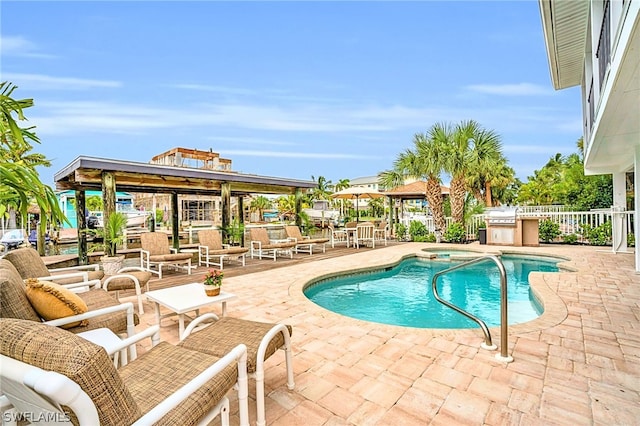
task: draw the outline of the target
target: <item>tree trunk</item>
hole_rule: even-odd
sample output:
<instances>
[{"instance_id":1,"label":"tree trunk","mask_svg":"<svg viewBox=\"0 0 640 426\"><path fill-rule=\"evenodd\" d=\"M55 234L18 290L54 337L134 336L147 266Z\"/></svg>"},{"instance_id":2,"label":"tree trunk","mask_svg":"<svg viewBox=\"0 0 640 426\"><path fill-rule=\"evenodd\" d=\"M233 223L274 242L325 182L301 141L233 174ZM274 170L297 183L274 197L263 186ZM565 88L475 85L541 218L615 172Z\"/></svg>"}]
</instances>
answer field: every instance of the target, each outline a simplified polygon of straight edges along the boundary
<instances>
[{"instance_id":1,"label":"tree trunk","mask_svg":"<svg viewBox=\"0 0 640 426\"><path fill-rule=\"evenodd\" d=\"M491 184L490 182L486 182L485 185L485 203L486 207L492 207L492 199Z\"/></svg>"},{"instance_id":2,"label":"tree trunk","mask_svg":"<svg viewBox=\"0 0 640 426\"><path fill-rule=\"evenodd\" d=\"M426 197L432 212L434 220L435 228L441 232L444 232L446 226L443 209L442 193L440 184L437 179L429 179L426 183Z\"/></svg>"},{"instance_id":3,"label":"tree trunk","mask_svg":"<svg viewBox=\"0 0 640 426\"><path fill-rule=\"evenodd\" d=\"M455 222L462 224L464 224L464 204L466 192L465 184L463 175L452 179L450 187L450 194L451 210L452 216Z\"/></svg>"}]
</instances>

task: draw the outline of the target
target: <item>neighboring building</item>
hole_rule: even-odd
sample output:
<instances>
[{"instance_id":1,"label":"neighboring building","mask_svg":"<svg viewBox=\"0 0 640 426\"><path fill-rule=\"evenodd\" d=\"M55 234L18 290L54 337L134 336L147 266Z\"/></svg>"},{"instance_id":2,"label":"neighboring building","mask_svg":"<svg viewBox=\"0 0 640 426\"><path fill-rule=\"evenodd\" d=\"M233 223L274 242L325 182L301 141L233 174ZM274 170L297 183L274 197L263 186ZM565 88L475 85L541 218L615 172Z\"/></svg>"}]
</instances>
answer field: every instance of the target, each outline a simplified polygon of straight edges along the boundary
<instances>
[{"instance_id":1,"label":"neighboring building","mask_svg":"<svg viewBox=\"0 0 640 426\"><path fill-rule=\"evenodd\" d=\"M349 180L350 186L355 187L365 187L372 190L383 191L384 189L379 183L379 176L368 176L366 177L361 177Z\"/></svg>"},{"instance_id":2,"label":"neighboring building","mask_svg":"<svg viewBox=\"0 0 640 426\"><path fill-rule=\"evenodd\" d=\"M71 190L61 191L55 193L58 200L58 203L62 211L70 223L63 223L61 228L77 228L77 221L75 209L75 191ZM126 192L116 192L116 204L127 205L133 207L134 197L133 195ZM85 196L85 200L93 196L97 196L102 199L102 191L86 191Z\"/></svg>"},{"instance_id":3,"label":"neighboring building","mask_svg":"<svg viewBox=\"0 0 640 426\"><path fill-rule=\"evenodd\" d=\"M584 137L584 165L586 174L611 174L613 178L613 198L615 211L623 211L626 206L626 173L634 171L635 249L636 271L640 272L640 251L637 247L639 239L638 214L640 207L640 1L636 0L539 0L543 28L553 85L557 90L580 85L582 89L582 102ZM626 239L625 220L619 220L625 213L619 212L613 222L613 251L626 251Z\"/></svg>"},{"instance_id":4,"label":"neighboring building","mask_svg":"<svg viewBox=\"0 0 640 426\"><path fill-rule=\"evenodd\" d=\"M151 159L150 164L221 171L232 172L232 160L221 158L219 154L211 150L207 151L177 147L163 153L156 155ZM187 222L193 225L219 225L221 221L221 201L219 197L192 195L180 195L178 200L179 208L179 217L181 222ZM168 222L170 217L171 203L169 194L136 194L135 202L137 206L142 207L146 210L153 210L153 206L164 212L162 222ZM232 212L237 210L237 203L232 203Z\"/></svg>"}]
</instances>

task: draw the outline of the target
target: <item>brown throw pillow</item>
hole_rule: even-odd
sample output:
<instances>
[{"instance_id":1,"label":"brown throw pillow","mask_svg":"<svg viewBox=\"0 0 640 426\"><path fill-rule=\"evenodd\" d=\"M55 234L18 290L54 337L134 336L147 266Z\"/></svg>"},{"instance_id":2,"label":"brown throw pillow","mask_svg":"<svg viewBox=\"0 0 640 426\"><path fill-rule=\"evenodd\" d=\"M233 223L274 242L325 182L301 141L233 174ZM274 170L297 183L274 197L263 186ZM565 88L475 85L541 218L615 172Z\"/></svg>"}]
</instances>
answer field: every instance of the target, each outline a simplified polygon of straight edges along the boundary
<instances>
[{"instance_id":1,"label":"brown throw pillow","mask_svg":"<svg viewBox=\"0 0 640 426\"><path fill-rule=\"evenodd\" d=\"M25 281L26 287L26 294L31 304L38 314L46 321L58 319L80 314L86 313L88 309L87 305L79 296L68 289L58 284L52 282L40 281L36 279L28 279ZM60 326L66 329L78 326L86 326L89 322L86 320Z\"/></svg>"}]
</instances>

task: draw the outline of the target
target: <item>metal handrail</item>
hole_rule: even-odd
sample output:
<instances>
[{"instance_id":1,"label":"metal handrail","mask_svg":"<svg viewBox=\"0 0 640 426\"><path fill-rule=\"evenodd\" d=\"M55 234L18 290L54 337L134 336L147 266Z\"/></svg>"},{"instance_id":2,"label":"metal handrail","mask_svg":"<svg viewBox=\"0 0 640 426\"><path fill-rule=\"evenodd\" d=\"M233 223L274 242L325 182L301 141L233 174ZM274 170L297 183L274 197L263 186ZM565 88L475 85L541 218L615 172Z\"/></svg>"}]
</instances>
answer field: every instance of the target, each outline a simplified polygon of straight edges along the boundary
<instances>
[{"instance_id":1,"label":"metal handrail","mask_svg":"<svg viewBox=\"0 0 640 426\"><path fill-rule=\"evenodd\" d=\"M442 271L435 273L432 279L432 289L436 300L477 323L481 328L485 337L485 341L482 345L483 349L496 350L497 346L492 343L491 334L485 322L472 314L449 302L441 298L438 292L437 285L438 278L443 275L487 260L492 260L498 267L500 275L501 297L501 353L495 357L507 362L513 361L512 357L508 355L508 336L507 279L506 272L503 264L497 256L493 255L486 255L454 266Z\"/></svg>"}]
</instances>

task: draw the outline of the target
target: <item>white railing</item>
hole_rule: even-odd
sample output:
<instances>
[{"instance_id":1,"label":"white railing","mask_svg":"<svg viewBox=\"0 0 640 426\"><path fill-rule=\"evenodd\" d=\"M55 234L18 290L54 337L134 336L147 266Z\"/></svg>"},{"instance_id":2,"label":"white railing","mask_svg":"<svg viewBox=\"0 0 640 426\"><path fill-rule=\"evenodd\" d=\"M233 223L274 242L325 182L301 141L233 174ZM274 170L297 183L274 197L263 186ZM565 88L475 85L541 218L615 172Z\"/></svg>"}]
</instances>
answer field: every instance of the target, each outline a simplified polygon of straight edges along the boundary
<instances>
[{"instance_id":1,"label":"white railing","mask_svg":"<svg viewBox=\"0 0 640 426\"><path fill-rule=\"evenodd\" d=\"M558 224L561 235L558 240L562 242L562 236L575 234L580 242L587 242L583 234L585 226L592 228L596 228L608 222L613 223L613 232L624 233L624 235L615 235L621 240L626 240L629 234L634 234L634 211L614 211L610 209L604 209L585 212L578 212L562 211L565 206L527 206L518 208L518 217L537 217L541 220L549 220ZM400 223L404 224L408 229L411 222L415 220L424 224L431 233L436 232L433 217L420 214L410 213L400 219ZM481 224L485 223L486 214L479 214L471 217L466 224L467 239L474 241L477 237L477 231ZM446 226L450 225L454 220L450 217L446 217Z\"/></svg>"}]
</instances>

